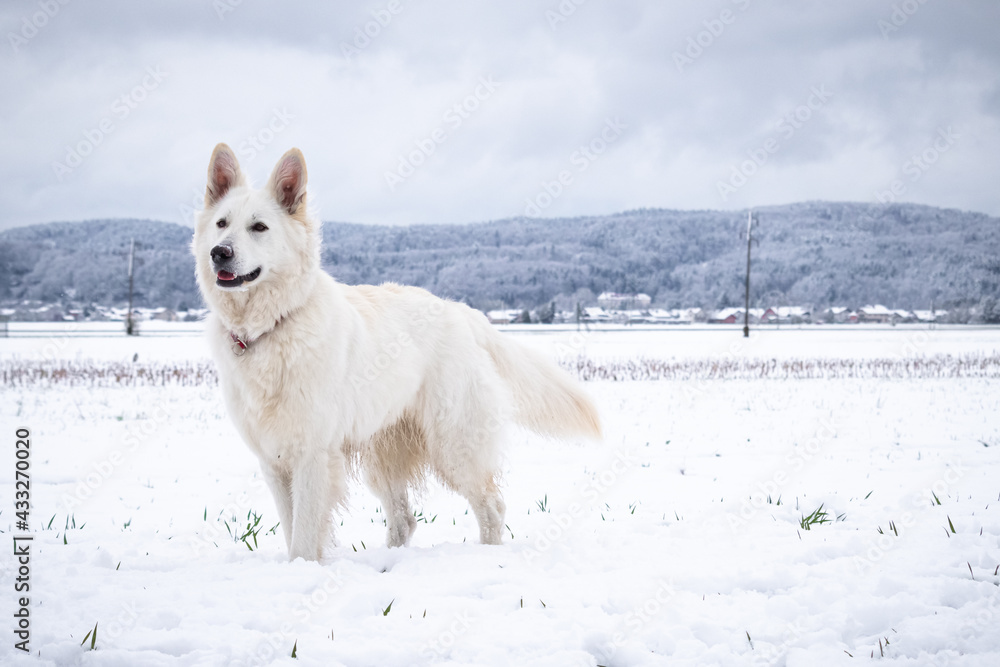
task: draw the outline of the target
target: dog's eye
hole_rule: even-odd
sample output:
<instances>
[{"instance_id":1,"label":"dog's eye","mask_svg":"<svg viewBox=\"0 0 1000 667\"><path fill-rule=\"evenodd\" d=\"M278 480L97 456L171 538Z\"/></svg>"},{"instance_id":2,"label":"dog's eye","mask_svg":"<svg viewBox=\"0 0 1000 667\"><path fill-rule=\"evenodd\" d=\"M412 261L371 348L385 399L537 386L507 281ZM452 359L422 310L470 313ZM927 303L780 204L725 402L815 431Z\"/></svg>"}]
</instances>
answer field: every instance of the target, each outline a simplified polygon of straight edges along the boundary
<instances>
[{"instance_id":1,"label":"dog's eye","mask_svg":"<svg viewBox=\"0 0 1000 667\"><path fill-rule=\"evenodd\" d=\"M268 228L265 224L261 222L257 222L250 228L256 232L263 232L268 230Z\"/></svg>"},{"instance_id":2,"label":"dog's eye","mask_svg":"<svg viewBox=\"0 0 1000 667\"><path fill-rule=\"evenodd\" d=\"M224 218L219 220L216 224L218 228L225 228L227 225L227 220Z\"/></svg>"}]
</instances>

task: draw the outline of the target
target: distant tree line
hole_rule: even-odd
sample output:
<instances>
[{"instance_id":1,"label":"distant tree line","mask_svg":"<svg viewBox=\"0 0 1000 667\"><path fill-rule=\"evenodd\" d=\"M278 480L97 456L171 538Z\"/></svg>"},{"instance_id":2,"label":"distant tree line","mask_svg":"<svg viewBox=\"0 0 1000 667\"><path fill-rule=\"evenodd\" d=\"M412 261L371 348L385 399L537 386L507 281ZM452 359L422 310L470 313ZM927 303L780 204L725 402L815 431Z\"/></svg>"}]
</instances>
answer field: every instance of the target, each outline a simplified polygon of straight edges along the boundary
<instances>
[{"instance_id":1,"label":"distant tree line","mask_svg":"<svg viewBox=\"0 0 1000 667\"><path fill-rule=\"evenodd\" d=\"M393 226L325 223L322 252L323 267L340 281L351 284L393 281L427 288L438 295L463 301L479 309L510 308L536 309L547 317L549 309L572 310L577 302L592 306L600 292L647 293L655 306L719 308L742 305L745 247L739 238L746 212L641 210L612 215L554 219L512 219L478 224ZM760 246L755 246L751 301L756 306L793 305L854 307L879 302L893 308L973 308L983 316L1000 320L1000 220L982 214L920 206L811 202L758 209ZM74 302L119 305L127 298L126 262L129 242L134 236L137 246L137 305L181 310L201 306L189 247L192 229L171 223L143 220L96 220L76 223L55 223L10 229L0 233L0 301Z\"/></svg>"}]
</instances>

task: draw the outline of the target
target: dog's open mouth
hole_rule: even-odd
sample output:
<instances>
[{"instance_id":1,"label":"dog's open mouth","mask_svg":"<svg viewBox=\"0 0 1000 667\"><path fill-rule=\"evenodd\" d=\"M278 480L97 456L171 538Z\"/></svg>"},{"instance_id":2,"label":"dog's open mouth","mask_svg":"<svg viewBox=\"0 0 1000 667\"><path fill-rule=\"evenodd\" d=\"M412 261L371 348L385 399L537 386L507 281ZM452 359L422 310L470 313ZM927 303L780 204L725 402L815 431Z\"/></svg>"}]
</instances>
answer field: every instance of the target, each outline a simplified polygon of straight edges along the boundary
<instances>
[{"instance_id":1,"label":"dog's open mouth","mask_svg":"<svg viewBox=\"0 0 1000 667\"><path fill-rule=\"evenodd\" d=\"M218 271L216 285L228 288L236 287L253 281L261 274L261 267L259 267L248 274L240 275L236 275L227 271L222 270Z\"/></svg>"}]
</instances>

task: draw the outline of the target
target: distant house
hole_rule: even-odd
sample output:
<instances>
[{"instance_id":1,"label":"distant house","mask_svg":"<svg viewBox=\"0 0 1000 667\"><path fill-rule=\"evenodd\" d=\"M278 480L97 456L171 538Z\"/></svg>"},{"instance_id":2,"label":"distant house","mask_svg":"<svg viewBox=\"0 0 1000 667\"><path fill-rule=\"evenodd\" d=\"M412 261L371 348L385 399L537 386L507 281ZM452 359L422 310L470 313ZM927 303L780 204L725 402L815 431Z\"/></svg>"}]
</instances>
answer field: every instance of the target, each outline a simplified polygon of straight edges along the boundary
<instances>
[{"instance_id":1,"label":"distant house","mask_svg":"<svg viewBox=\"0 0 1000 667\"><path fill-rule=\"evenodd\" d=\"M664 324L672 323L672 316L670 312L664 309L651 309L647 311L647 321L651 323Z\"/></svg>"},{"instance_id":2,"label":"distant house","mask_svg":"<svg viewBox=\"0 0 1000 667\"><path fill-rule=\"evenodd\" d=\"M717 311L710 316L708 322L712 324L734 324L738 322L742 322L744 313L743 309L739 308L728 308Z\"/></svg>"},{"instance_id":3,"label":"distant house","mask_svg":"<svg viewBox=\"0 0 1000 667\"><path fill-rule=\"evenodd\" d=\"M696 308L687 308L678 310L680 317L682 320L686 319L692 322L706 322L708 318L708 313L701 308L694 307Z\"/></svg>"},{"instance_id":4,"label":"distant house","mask_svg":"<svg viewBox=\"0 0 1000 667\"><path fill-rule=\"evenodd\" d=\"M520 319L522 310L493 310L486 313L489 323L496 324L510 324L516 322Z\"/></svg>"},{"instance_id":5,"label":"distant house","mask_svg":"<svg viewBox=\"0 0 1000 667\"><path fill-rule=\"evenodd\" d=\"M882 305L867 305L859 309L857 315L858 322L863 323L890 323L894 312Z\"/></svg>"},{"instance_id":6,"label":"distant house","mask_svg":"<svg viewBox=\"0 0 1000 667\"><path fill-rule=\"evenodd\" d=\"M744 309L740 308L727 308L715 312L709 315L707 322L711 324L732 324L743 323L746 318L744 316ZM752 308L748 310L750 322L755 324L763 320L766 310L758 308ZM696 309L689 309L691 310L682 311L690 320L694 320L697 316Z\"/></svg>"},{"instance_id":7,"label":"distant house","mask_svg":"<svg viewBox=\"0 0 1000 667\"><path fill-rule=\"evenodd\" d=\"M643 310L648 308L651 302L651 296L642 293L636 294L622 294L610 292L603 292L597 299L599 306L608 310Z\"/></svg>"},{"instance_id":8,"label":"distant house","mask_svg":"<svg viewBox=\"0 0 1000 667\"><path fill-rule=\"evenodd\" d=\"M162 307L154 310L151 315L150 320L172 322L177 321L178 318L176 312L171 309Z\"/></svg>"},{"instance_id":9,"label":"distant house","mask_svg":"<svg viewBox=\"0 0 1000 667\"><path fill-rule=\"evenodd\" d=\"M851 312L847 307L830 307L823 310L822 315L823 319L828 322L839 323L848 323Z\"/></svg>"},{"instance_id":10,"label":"distant house","mask_svg":"<svg viewBox=\"0 0 1000 667\"><path fill-rule=\"evenodd\" d=\"M910 323L918 321L916 317L912 312L902 309L897 309L892 311L891 320L894 323Z\"/></svg>"},{"instance_id":11,"label":"distant house","mask_svg":"<svg viewBox=\"0 0 1000 667\"><path fill-rule=\"evenodd\" d=\"M593 323L611 323L613 320L612 316L600 307L588 307L583 308L582 317L582 321Z\"/></svg>"},{"instance_id":12,"label":"distant house","mask_svg":"<svg viewBox=\"0 0 1000 667\"><path fill-rule=\"evenodd\" d=\"M656 324L691 324L694 320L694 316L693 311L698 309L674 309L670 310L660 309L650 309L647 314L648 322Z\"/></svg>"},{"instance_id":13,"label":"distant house","mask_svg":"<svg viewBox=\"0 0 1000 667\"><path fill-rule=\"evenodd\" d=\"M612 320L629 324L641 324L650 322L649 312L644 310L634 310L618 311L612 314Z\"/></svg>"},{"instance_id":14,"label":"distant house","mask_svg":"<svg viewBox=\"0 0 1000 667\"><path fill-rule=\"evenodd\" d=\"M916 321L926 323L937 322L944 321L947 315L947 311L941 310L914 310L912 313Z\"/></svg>"},{"instance_id":15,"label":"distant house","mask_svg":"<svg viewBox=\"0 0 1000 667\"><path fill-rule=\"evenodd\" d=\"M56 322L65 320L65 315L60 307L53 305L45 305L38 308L31 309L32 317L35 321L47 321Z\"/></svg>"},{"instance_id":16,"label":"distant house","mask_svg":"<svg viewBox=\"0 0 1000 667\"><path fill-rule=\"evenodd\" d=\"M811 308L799 306L788 306L786 307L780 307L776 310L780 321L782 322L786 321L794 323L799 323L807 321L811 318L812 313Z\"/></svg>"},{"instance_id":17,"label":"distant house","mask_svg":"<svg viewBox=\"0 0 1000 667\"><path fill-rule=\"evenodd\" d=\"M802 323L811 319L811 309L799 306L782 306L778 307L770 307L763 311L758 319L762 322L769 323ZM754 315L754 310L751 308L751 315Z\"/></svg>"}]
</instances>

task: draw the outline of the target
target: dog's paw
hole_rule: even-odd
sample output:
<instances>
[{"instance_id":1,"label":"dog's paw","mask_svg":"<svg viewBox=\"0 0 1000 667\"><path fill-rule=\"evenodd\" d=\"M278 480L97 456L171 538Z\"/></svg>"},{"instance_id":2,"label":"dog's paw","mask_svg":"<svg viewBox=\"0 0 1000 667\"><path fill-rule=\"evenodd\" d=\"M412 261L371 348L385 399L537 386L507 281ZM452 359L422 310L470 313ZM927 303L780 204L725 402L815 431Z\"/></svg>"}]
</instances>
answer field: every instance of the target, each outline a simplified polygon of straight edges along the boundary
<instances>
[{"instance_id":1,"label":"dog's paw","mask_svg":"<svg viewBox=\"0 0 1000 667\"><path fill-rule=\"evenodd\" d=\"M387 533L387 545L390 547L401 547L407 545L410 539L415 531L417 523L415 518L406 514L405 522L395 523L388 528Z\"/></svg>"}]
</instances>

